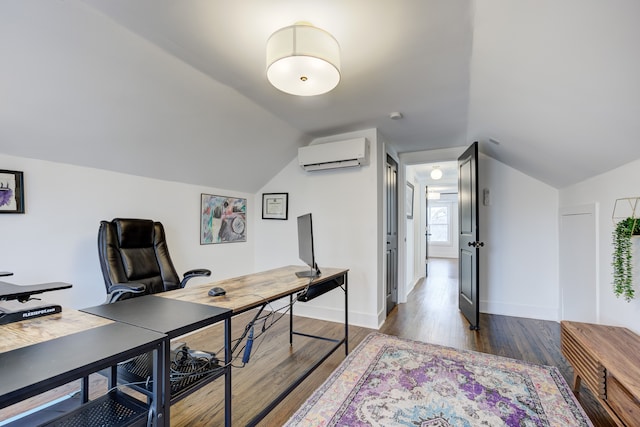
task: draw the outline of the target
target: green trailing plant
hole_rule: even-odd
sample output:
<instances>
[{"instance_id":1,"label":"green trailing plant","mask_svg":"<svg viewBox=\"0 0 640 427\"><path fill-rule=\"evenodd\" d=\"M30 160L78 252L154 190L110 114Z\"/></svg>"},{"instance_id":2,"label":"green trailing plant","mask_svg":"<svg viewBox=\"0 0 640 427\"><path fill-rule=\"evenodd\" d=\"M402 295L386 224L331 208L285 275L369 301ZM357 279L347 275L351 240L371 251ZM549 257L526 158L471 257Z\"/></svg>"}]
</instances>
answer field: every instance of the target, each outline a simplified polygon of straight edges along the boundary
<instances>
[{"instance_id":1,"label":"green trailing plant","mask_svg":"<svg viewBox=\"0 0 640 427\"><path fill-rule=\"evenodd\" d=\"M613 234L613 276L614 294L618 297L623 296L627 302L631 301L634 297L633 280L632 246L631 236L635 234L640 234L640 221L635 218L628 217L617 224Z\"/></svg>"}]
</instances>

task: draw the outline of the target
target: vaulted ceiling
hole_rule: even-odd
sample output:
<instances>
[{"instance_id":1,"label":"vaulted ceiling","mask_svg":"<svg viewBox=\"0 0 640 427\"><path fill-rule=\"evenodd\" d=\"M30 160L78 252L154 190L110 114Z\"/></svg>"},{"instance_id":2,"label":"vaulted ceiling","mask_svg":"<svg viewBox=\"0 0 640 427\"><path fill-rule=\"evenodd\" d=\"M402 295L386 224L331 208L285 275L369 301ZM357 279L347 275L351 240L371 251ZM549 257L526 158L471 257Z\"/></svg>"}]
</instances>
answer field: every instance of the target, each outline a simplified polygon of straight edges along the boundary
<instances>
[{"instance_id":1,"label":"vaulted ceiling","mask_svg":"<svg viewBox=\"0 0 640 427\"><path fill-rule=\"evenodd\" d=\"M399 153L466 145L477 139L487 154L558 189L640 158L640 60L638 52L640 4L637 0L394 0L244 0L234 1L212 0L2 0L0 8L0 153L55 161L239 191L255 192L297 155L297 148L320 136L375 127ZM307 98L289 96L268 85L265 73L265 43L271 32L299 21L307 21L332 33L341 45L342 76L339 86L328 94ZM389 112L402 111L403 119L390 120Z\"/></svg>"}]
</instances>

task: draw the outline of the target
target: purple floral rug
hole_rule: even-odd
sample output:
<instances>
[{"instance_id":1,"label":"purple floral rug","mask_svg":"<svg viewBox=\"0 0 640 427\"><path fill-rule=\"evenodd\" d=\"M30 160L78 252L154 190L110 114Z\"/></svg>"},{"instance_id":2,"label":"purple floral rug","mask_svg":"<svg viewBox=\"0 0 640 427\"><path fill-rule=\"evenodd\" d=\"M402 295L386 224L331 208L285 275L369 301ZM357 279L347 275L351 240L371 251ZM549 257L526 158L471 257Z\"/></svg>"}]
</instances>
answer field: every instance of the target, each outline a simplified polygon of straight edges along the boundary
<instances>
[{"instance_id":1,"label":"purple floral rug","mask_svg":"<svg viewBox=\"0 0 640 427\"><path fill-rule=\"evenodd\" d=\"M512 359L402 339L373 332L358 345L328 379L287 422L287 426L386 426L436 427L459 426L592 426L556 367L536 365Z\"/></svg>"}]
</instances>

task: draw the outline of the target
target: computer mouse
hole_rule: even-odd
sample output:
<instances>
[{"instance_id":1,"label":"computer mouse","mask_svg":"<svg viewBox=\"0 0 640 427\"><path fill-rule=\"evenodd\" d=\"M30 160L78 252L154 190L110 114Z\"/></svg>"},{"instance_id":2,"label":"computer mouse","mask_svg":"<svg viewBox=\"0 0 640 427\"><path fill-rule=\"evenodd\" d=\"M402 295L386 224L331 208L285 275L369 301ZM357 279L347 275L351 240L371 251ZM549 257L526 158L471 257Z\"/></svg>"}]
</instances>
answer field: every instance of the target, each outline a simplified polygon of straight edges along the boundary
<instances>
[{"instance_id":1,"label":"computer mouse","mask_svg":"<svg viewBox=\"0 0 640 427\"><path fill-rule=\"evenodd\" d=\"M218 287L213 287L215 288L211 288L208 293L209 296L221 296L226 294L226 292L224 288Z\"/></svg>"}]
</instances>

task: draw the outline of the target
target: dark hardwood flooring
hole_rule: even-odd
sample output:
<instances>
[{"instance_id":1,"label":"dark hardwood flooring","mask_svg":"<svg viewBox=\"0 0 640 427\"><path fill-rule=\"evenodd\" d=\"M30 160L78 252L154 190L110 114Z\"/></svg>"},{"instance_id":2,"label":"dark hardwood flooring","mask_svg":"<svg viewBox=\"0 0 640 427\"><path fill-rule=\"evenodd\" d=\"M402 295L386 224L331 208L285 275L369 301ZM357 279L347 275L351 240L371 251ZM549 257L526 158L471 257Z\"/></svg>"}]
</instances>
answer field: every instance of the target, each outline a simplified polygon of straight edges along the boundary
<instances>
[{"instance_id":1,"label":"dark hardwood flooring","mask_svg":"<svg viewBox=\"0 0 640 427\"><path fill-rule=\"evenodd\" d=\"M429 278L420 282L410 294L407 303L398 305L387 319L380 332L405 338L514 358L534 363L557 366L568 384L572 383L573 372L560 352L560 328L557 322L493 315L481 315L480 331L470 331L466 321L457 309L457 260L432 259ZM251 419L294 378L299 375L325 351L333 345L329 342L296 336L292 348L288 342L288 321L286 316L270 328L265 335L255 341L250 362L246 367L233 369L233 426L243 426ZM223 426L223 380L217 380L173 405L171 409L171 426ZM264 419L259 426L281 426L344 359L344 349L339 349L331 356ZM192 348L218 351L222 344L222 327L217 325L183 338ZM338 338L345 328L338 323L295 317L296 330ZM578 398L595 426L609 427L615 425L583 385ZM350 348L356 347L372 330L351 325L349 329ZM239 336L254 313L250 312L233 318L233 337ZM0 410L0 421L4 414ZM93 387L100 393L100 387Z\"/></svg>"},{"instance_id":2,"label":"dark hardwood flooring","mask_svg":"<svg viewBox=\"0 0 640 427\"><path fill-rule=\"evenodd\" d=\"M473 350L558 367L569 385L573 383L573 371L560 352L560 325L555 322L505 316L481 314L480 331L470 331L467 322L457 309L457 260L432 259L429 278L420 282L411 293L406 304L400 304L392 312L379 332L401 337L464 349ZM329 347L331 343L295 337L293 349L288 346L288 324L284 319L269 330L268 341L263 342L248 366L234 371L233 425L244 425L289 381L305 369L303 365L311 363L318 352ZM220 402L222 396L220 388L214 384L210 389L202 390L199 398L188 398L172 407L172 426L219 425L222 415L221 406L212 402ZM261 422L261 426L282 425L343 360L344 352L339 349ZM616 426L587 389L581 388L578 398L596 427ZM296 317L296 324L301 330L337 337L342 333L342 325L334 323ZM350 326L350 348L354 347L373 330ZM234 320L236 327L241 327L244 322Z\"/></svg>"}]
</instances>

